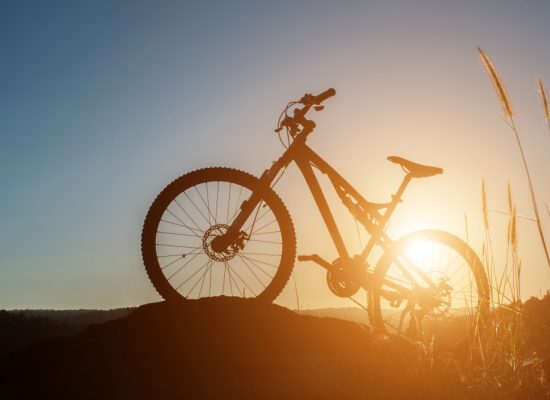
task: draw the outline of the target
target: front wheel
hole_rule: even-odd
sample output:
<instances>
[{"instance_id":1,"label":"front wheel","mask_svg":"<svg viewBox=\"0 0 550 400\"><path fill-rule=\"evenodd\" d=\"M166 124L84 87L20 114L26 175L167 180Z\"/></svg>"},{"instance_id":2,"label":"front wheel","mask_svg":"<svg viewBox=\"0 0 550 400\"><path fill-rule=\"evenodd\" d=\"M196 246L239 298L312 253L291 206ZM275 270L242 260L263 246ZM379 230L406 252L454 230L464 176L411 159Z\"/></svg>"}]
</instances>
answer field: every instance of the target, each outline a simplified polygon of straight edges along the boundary
<instances>
[{"instance_id":1,"label":"front wheel","mask_svg":"<svg viewBox=\"0 0 550 400\"><path fill-rule=\"evenodd\" d=\"M175 180L161 192L150 207L143 226L141 244L143 261L149 278L160 295L167 300L178 299L195 299L204 297L225 296L247 297L269 302L273 301L286 285L293 267L296 249L294 228L289 213L281 200L271 188L262 186L257 178L244 172L228 168L208 168L188 173ZM224 235L241 211L241 206L255 191L261 193L260 200L238 233L236 240L223 250L212 244L215 239Z\"/></svg>"},{"instance_id":2,"label":"front wheel","mask_svg":"<svg viewBox=\"0 0 550 400\"><path fill-rule=\"evenodd\" d=\"M371 292L369 297L371 324L376 331L407 335L411 337L428 339L445 328L445 323L471 317L475 319L477 328L481 328L489 309L489 291L487 278L482 264L479 258L467 244L457 237L447 232L431 230L410 233L392 244L378 264L373 274Z\"/></svg>"}]
</instances>

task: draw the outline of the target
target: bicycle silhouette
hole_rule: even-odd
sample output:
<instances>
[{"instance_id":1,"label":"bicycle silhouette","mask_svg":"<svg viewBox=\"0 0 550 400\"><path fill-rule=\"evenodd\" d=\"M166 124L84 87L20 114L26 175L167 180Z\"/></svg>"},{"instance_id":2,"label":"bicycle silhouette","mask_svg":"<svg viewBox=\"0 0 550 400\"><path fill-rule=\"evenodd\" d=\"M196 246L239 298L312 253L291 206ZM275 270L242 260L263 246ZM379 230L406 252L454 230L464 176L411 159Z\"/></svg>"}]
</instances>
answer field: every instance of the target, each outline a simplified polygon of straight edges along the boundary
<instances>
[{"instance_id":1,"label":"bicycle silhouette","mask_svg":"<svg viewBox=\"0 0 550 400\"><path fill-rule=\"evenodd\" d=\"M168 300L208 297L225 295L255 298L259 301L271 302L280 294L290 277L296 256L296 237L290 213L272 188L292 161L298 166L311 192L339 256L335 261L329 262L316 254L298 256L299 261L313 261L327 270L327 283L333 294L342 297L351 297L362 288L367 292L369 316L372 328L380 332L393 332L417 335L430 324L423 321L467 312L480 317L488 312L489 292L486 274L479 258L465 242L450 233L434 230L417 231L393 241L384 230L412 178L421 178L443 173L443 169L415 163L399 157L387 157L405 171L404 179L389 203L373 203L368 201L305 143L317 125L305 117L312 107L317 111L323 110L322 102L336 94L332 88L316 96L307 93L300 100L289 102L280 117L276 131L286 150L259 178L235 169L216 167L202 169L187 173L169 184L155 199L146 216L142 232L142 255L148 276L159 294ZM339 198L352 215L366 230L370 237L360 254L350 255L313 169L327 176ZM374 264L368 257L376 252L382 254Z\"/></svg>"}]
</instances>

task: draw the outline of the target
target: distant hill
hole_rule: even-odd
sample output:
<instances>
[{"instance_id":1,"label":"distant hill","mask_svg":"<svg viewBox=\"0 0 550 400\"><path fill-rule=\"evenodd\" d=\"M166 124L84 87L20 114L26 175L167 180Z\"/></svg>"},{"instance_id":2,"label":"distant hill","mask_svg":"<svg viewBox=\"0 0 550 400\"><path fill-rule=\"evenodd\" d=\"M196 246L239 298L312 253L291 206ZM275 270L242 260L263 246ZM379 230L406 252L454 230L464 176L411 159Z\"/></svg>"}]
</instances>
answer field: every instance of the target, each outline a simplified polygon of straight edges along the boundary
<instances>
[{"instance_id":1,"label":"distant hill","mask_svg":"<svg viewBox=\"0 0 550 400\"><path fill-rule=\"evenodd\" d=\"M94 324L101 323L128 315L135 307L133 308L121 308L106 310L83 309L69 310L19 310L15 312L28 317L35 317L46 318L60 322L78 326L88 326Z\"/></svg>"},{"instance_id":2,"label":"distant hill","mask_svg":"<svg viewBox=\"0 0 550 400\"><path fill-rule=\"evenodd\" d=\"M189 399L200 398L233 399L296 398L403 398L410 399L461 398L464 393L460 383L449 376L443 365L437 366L428 374L418 369L418 352L414 345L399 337L375 337L361 324L332 318L301 315L276 305L233 298L215 298L171 304L165 302L145 305L123 317L90 327L71 337L51 339L30 346L23 350L0 356L0 381L5 398L54 398L61 399L106 398Z\"/></svg>"},{"instance_id":3,"label":"distant hill","mask_svg":"<svg viewBox=\"0 0 550 400\"><path fill-rule=\"evenodd\" d=\"M322 317L327 317L338 318L363 324L368 325L369 323L369 319L366 310L358 307L349 307L345 308L325 308L317 309L295 310L298 314L307 315Z\"/></svg>"},{"instance_id":4,"label":"distant hill","mask_svg":"<svg viewBox=\"0 0 550 400\"><path fill-rule=\"evenodd\" d=\"M131 312L131 309L116 309L112 310L24 310L10 311L0 310L0 354L16 350L21 349L30 344L43 340L56 337L65 337L81 332L87 327L93 324L101 323L127 315Z\"/></svg>"}]
</instances>

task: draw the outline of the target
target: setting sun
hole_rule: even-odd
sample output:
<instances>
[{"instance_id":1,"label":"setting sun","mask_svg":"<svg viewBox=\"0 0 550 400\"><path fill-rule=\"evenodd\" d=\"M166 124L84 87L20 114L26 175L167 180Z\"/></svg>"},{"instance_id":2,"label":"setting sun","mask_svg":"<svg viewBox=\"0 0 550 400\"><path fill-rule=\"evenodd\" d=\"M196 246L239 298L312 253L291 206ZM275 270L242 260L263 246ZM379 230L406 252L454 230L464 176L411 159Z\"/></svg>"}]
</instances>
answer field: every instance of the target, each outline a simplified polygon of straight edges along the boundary
<instances>
[{"instance_id":1,"label":"setting sun","mask_svg":"<svg viewBox=\"0 0 550 400\"><path fill-rule=\"evenodd\" d=\"M431 258L429 257L433 257L435 248L433 244L429 242L425 241L416 241L407 246L406 253L412 260L418 263L423 266L428 265L424 263Z\"/></svg>"}]
</instances>

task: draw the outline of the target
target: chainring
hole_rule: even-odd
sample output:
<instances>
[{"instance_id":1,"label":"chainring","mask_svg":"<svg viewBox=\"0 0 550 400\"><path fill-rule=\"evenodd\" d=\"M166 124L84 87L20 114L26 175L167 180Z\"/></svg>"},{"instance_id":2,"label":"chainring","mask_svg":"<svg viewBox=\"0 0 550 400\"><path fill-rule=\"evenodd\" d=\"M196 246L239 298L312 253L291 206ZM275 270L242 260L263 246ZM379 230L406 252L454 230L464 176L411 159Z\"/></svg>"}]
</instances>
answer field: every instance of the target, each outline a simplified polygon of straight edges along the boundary
<instances>
[{"instance_id":1,"label":"chainring","mask_svg":"<svg viewBox=\"0 0 550 400\"><path fill-rule=\"evenodd\" d=\"M336 259L333 263L332 268L327 273L326 280L327 278L327 284L330 290L336 295L340 297L352 297L361 287L363 265L351 259L344 262L340 259Z\"/></svg>"}]
</instances>

